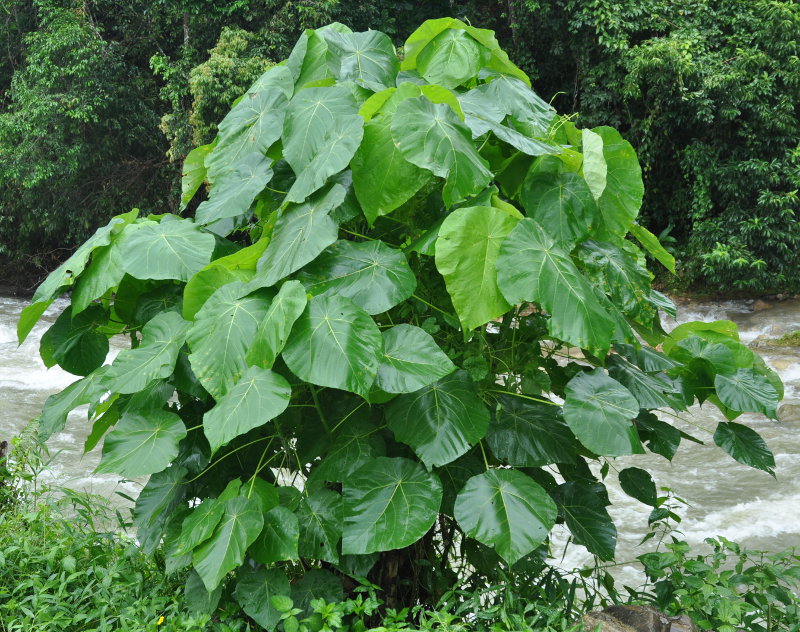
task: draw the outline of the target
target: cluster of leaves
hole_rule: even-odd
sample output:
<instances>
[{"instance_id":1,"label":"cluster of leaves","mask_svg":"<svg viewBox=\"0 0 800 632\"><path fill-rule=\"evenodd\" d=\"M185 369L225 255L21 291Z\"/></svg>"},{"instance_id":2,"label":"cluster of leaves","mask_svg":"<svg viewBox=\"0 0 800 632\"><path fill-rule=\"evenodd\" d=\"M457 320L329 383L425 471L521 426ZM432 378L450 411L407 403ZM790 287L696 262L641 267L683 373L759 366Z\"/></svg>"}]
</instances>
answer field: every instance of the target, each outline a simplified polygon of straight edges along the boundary
<instances>
[{"instance_id":1,"label":"cluster of leaves","mask_svg":"<svg viewBox=\"0 0 800 632\"><path fill-rule=\"evenodd\" d=\"M104 441L99 471L150 478L136 502L134 523L145 551L163 544L169 572L191 567L188 585L216 600L229 573L236 572L233 594L249 616L270 629L281 619L270 597L288 594L305 609L313 598L342 599L342 577L368 577L385 590L388 604L434 603L468 563L487 579L497 568L539 562L555 523L565 522L576 542L606 561L614 556L616 538L605 487L588 466L612 457L649 451L671 460L686 434L649 412L664 406L680 412L696 401L716 404L728 418L714 431L714 442L742 463L772 472L774 457L755 431L732 420L746 410L774 417L783 385L761 359L740 343L733 322L686 323L667 335L660 326L659 309L675 313L671 301L651 288L643 253L627 235L671 269L675 262L654 236L635 222L644 191L633 147L611 128L578 129L541 100L489 31L447 17L426 22L408 38L401 61L387 35L374 31L356 33L338 23L303 34L287 59L260 76L221 122L216 140L191 152L184 166L182 203L187 206L206 182L209 194L192 217L124 213L99 230L41 285L18 322L20 342L56 297L71 289L71 303L42 338L40 352L46 366L58 365L82 378L47 401L39 424L43 437L61 430L73 408L88 404L92 430L86 450ZM619 473L628 492L648 505L656 503L652 478L642 469ZM129 335L132 346L105 365L111 335ZM285 570L299 566L307 572L291 585ZM413 582L402 578L406 563L415 569Z\"/></svg>"},{"instance_id":2,"label":"cluster of leaves","mask_svg":"<svg viewBox=\"0 0 800 632\"><path fill-rule=\"evenodd\" d=\"M686 255L684 283L699 282L727 291L734 287L755 290L798 289L798 260L794 254L800 242L798 137L800 133L798 65L800 10L796 2L776 0L700 2L692 0L662 0L583 2L575 0L512 1L508 19L515 34L514 56L531 68L544 95L565 94L563 102L589 124L609 122L622 130L641 154L647 192L643 209L648 227L657 232L672 225ZM535 50L523 34L537 32Z\"/></svg>"},{"instance_id":3,"label":"cluster of leaves","mask_svg":"<svg viewBox=\"0 0 800 632\"><path fill-rule=\"evenodd\" d=\"M705 540L714 550L706 555L693 555L687 543L674 539L666 546L667 551L646 554L640 557L649 578L655 581L652 590L642 595L667 614L689 614L701 628L727 632L743 629L754 632L772 632L796 630L800 615L800 599L797 592L800 587L800 556L793 551L772 555L744 550L736 543L720 537Z\"/></svg>"}]
</instances>

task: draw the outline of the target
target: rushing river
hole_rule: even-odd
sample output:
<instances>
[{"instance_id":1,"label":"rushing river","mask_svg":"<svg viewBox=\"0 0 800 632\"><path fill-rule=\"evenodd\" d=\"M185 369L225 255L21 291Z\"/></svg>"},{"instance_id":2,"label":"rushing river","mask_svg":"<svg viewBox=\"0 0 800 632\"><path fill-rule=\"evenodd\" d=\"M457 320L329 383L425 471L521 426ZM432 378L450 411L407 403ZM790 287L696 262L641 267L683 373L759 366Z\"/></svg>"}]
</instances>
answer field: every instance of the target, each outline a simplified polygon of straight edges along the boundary
<instances>
[{"instance_id":1,"label":"rushing river","mask_svg":"<svg viewBox=\"0 0 800 632\"><path fill-rule=\"evenodd\" d=\"M770 366L779 372L787 389L778 422L755 415L744 415L742 419L761 434L775 455L777 480L765 473L736 463L714 445L711 435L721 416L710 406L692 409L678 425L705 442L705 446L684 441L672 463L652 454L615 459L613 464L617 471L632 465L648 468L659 486L667 486L690 504L681 510L683 539L698 545L707 537L721 535L752 548L775 552L800 546L800 354L796 348L759 347L760 341L800 329L800 300L774 302L767 310L755 311L743 301L679 304L679 322L729 318L739 325L742 341L756 347ZM21 347L16 344L16 321L26 301L13 298L0 298L0 439L10 439L41 411L45 399L77 379L55 367L47 371L38 355L38 339L67 303L57 300ZM109 496L116 491L136 495L140 484L92 473L99 459L98 451L83 455L83 443L88 433L85 406L71 413L67 427L51 439L48 446L53 457L49 475L68 487ZM647 530L647 508L624 495L616 486L613 469L608 482L613 505L610 510L619 530L618 559L625 562L650 549L637 545ZM578 565L590 561L579 546L568 548L563 565ZM633 568L616 573L623 580L635 580ZM112 343L112 354L121 349ZM557 534L556 541L565 539Z\"/></svg>"}]
</instances>

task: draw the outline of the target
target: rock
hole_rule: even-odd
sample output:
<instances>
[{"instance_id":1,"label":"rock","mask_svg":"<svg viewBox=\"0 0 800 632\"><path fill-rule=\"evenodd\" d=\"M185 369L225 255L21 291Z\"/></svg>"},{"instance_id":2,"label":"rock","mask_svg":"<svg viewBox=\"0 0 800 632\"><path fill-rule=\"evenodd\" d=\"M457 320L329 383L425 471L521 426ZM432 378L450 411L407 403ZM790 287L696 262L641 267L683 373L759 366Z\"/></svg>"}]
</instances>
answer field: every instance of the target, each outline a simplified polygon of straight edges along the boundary
<instances>
[{"instance_id":1,"label":"rock","mask_svg":"<svg viewBox=\"0 0 800 632\"><path fill-rule=\"evenodd\" d=\"M769 309L773 307L770 303L762 299L758 299L753 302L752 307L754 311L761 311Z\"/></svg>"},{"instance_id":2,"label":"rock","mask_svg":"<svg viewBox=\"0 0 800 632\"><path fill-rule=\"evenodd\" d=\"M701 632L688 616L670 617L650 606L615 605L607 608L601 612L596 611L587 613L583 618L584 630L588 632Z\"/></svg>"},{"instance_id":3,"label":"rock","mask_svg":"<svg viewBox=\"0 0 800 632\"><path fill-rule=\"evenodd\" d=\"M672 617L670 623L669 632L699 632L698 626L686 615L682 615L679 617Z\"/></svg>"},{"instance_id":4,"label":"rock","mask_svg":"<svg viewBox=\"0 0 800 632\"><path fill-rule=\"evenodd\" d=\"M794 403L784 403L778 408L777 412L778 420L784 423L795 423L800 422L800 404Z\"/></svg>"},{"instance_id":5,"label":"rock","mask_svg":"<svg viewBox=\"0 0 800 632\"><path fill-rule=\"evenodd\" d=\"M595 611L587 613L583 617L583 629L587 632L640 632L635 629L619 621L612 616L605 613Z\"/></svg>"}]
</instances>

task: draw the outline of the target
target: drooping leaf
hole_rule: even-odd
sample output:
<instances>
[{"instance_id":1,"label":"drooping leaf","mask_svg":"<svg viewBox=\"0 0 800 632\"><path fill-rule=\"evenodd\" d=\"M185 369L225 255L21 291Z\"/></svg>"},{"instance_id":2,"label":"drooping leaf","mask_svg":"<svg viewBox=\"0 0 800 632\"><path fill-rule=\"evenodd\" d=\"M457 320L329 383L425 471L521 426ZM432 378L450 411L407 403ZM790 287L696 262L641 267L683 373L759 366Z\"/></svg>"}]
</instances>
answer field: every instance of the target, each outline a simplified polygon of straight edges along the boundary
<instances>
[{"instance_id":1,"label":"drooping leaf","mask_svg":"<svg viewBox=\"0 0 800 632\"><path fill-rule=\"evenodd\" d=\"M141 391L152 381L167 377L173 373L179 352L186 339L190 324L174 312L165 312L156 316L147 323L142 331L142 340L137 348L120 351L107 373L104 382L110 391L120 393L135 393Z\"/></svg>"},{"instance_id":2,"label":"drooping leaf","mask_svg":"<svg viewBox=\"0 0 800 632\"><path fill-rule=\"evenodd\" d=\"M24 342L31 331L38 322L41 317L50 306L54 300L43 300L29 304L25 307L20 314L17 324L17 338L20 345Z\"/></svg>"},{"instance_id":3,"label":"drooping leaf","mask_svg":"<svg viewBox=\"0 0 800 632\"><path fill-rule=\"evenodd\" d=\"M559 246L568 252L578 242L583 240L596 227L598 220L597 205L585 180L576 174L568 172L532 172L524 181L520 195L520 200L528 216L533 219L550 234Z\"/></svg>"},{"instance_id":4,"label":"drooping leaf","mask_svg":"<svg viewBox=\"0 0 800 632\"><path fill-rule=\"evenodd\" d=\"M485 94L495 102L502 103L508 115L506 121L509 126L519 131L529 138L533 138L546 135L555 115L554 109L531 89L526 76L520 77L501 71L501 74L496 74L489 84ZM549 153L561 153L557 150Z\"/></svg>"},{"instance_id":5,"label":"drooping leaf","mask_svg":"<svg viewBox=\"0 0 800 632\"><path fill-rule=\"evenodd\" d=\"M340 81L352 81L375 92L394 86L400 63L390 38L382 32L372 30L356 33L348 33L331 30L325 30L324 37L328 46L328 63L333 76Z\"/></svg>"},{"instance_id":6,"label":"drooping leaf","mask_svg":"<svg viewBox=\"0 0 800 632\"><path fill-rule=\"evenodd\" d=\"M419 53L416 58L416 67L418 71L429 83L443 86L450 89L455 88L477 75L485 60L488 51L480 44L463 30L450 28L436 35Z\"/></svg>"},{"instance_id":7,"label":"drooping leaf","mask_svg":"<svg viewBox=\"0 0 800 632\"><path fill-rule=\"evenodd\" d=\"M433 104L425 96L403 100L398 106L392 121L392 137L406 160L437 175L446 179L442 197L448 207L483 190L492 178L492 174L472 143L471 132L447 104Z\"/></svg>"},{"instance_id":8,"label":"drooping leaf","mask_svg":"<svg viewBox=\"0 0 800 632\"><path fill-rule=\"evenodd\" d=\"M100 472L113 472L129 478L144 476L162 471L178 456L178 444L187 434L186 428L178 415L165 410L155 409L144 415L133 412L126 412L104 441L102 459L95 471Z\"/></svg>"},{"instance_id":9,"label":"drooping leaf","mask_svg":"<svg viewBox=\"0 0 800 632\"><path fill-rule=\"evenodd\" d=\"M576 543L585 546L589 552L594 554L603 560L613 560L616 543L617 531L606 509L604 500L590 487L584 483L574 482L565 482L555 490L554 495L559 511L562 515Z\"/></svg>"},{"instance_id":10,"label":"drooping leaf","mask_svg":"<svg viewBox=\"0 0 800 632\"><path fill-rule=\"evenodd\" d=\"M350 299L369 314L378 314L388 310L411 296L416 287L416 278L408 265L405 255L400 251L385 244L379 240L358 243L346 240L338 240L302 271L298 278L312 296L342 296Z\"/></svg>"},{"instance_id":11,"label":"drooping leaf","mask_svg":"<svg viewBox=\"0 0 800 632\"><path fill-rule=\"evenodd\" d=\"M211 538L195 549L193 556L193 566L209 591L215 590L227 573L242 565L247 548L253 543L263 528L263 516L258 503L255 499L238 496L225 501L224 513Z\"/></svg>"},{"instance_id":12,"label":"drooping leaf","mask_svg":"<svg viewBox=\"0 0 800 632\"><path fill-rule=\"evenodd\" d=\"M668 270L674 274L676 273L675 266L675 258L662 246L657 237L645 228L637 224L632 224L629 229L632 235L637 239L647 252L662 264Z\"/></svg>"},{"instance_id":13,"label":"drooping leaf","mask_svg":"<svg viewBox=\"0 0 800 632\"><path fill-rule=\"evenodd\" d=\"M260 568L246 567L239 576L234 593L234 597L246 614L259 625L269 630L275 630L281 619L281 613L274 606L271 601L273 596L280 595L288 596L291 592L291 587L283 570L276 568Z\"/></svg>"},{"instance_id":14,"label":"drooping leaf","mask_svg":"<svg viewBox=\"0 0 800 632\"><path fill-rule=\"evenodd\" d=\"M205 164L205 160L214 148L214 143L199 146L191 150L187 155L183 162L181 186L180 211L182 211L194 197L197 191L206 179L207 171Z\"/></svg>"},{"instance_id":15,"label":"drooping leaf","mask_svg":"<svg viewBox=\"0 0 800 632\"><path fill-rule=\"evenodd\" d=\"M250 208L257 195L261 192L273 176L271 159L260 153L251 153L239 160L234 168L218 176L209 198L198 206L195 217L198 224L206 226L212 225L211 230L215 230L213 225L220 220L237 217L247 212Z\"/></svg>"},{"instance_id":16,"label":"drooping leaf","mask_svg":"<svg viewBox=\"0 0 800 632\"><path fill-rule=\"evenodd\" d=\"M521 220L501 245L497 263L497 275L498 285L508 304L515 304L525 301L538 303L552 315L547 325L551 334L560 340L585 348L608 349L615 324L595 297L592 288L577 269L571 259L533 219Z\"/></svg>"},{"instance_id":17,"label":"drooping leaf","mask_svg":"<svg viewBox=\"0 0 800 632\"><path fill-rule=\"evenodd\" d=\"M290 510L282 505L273 508L264 514L264 526L262 532L252 546L250 552L254 560L263 564L270 564L281 561L298 560L298 544L300 531L298 517Z\"/></svg>"},{"instance_id":18,"label":"drooping leaf","mask_svg":"<svg viewBox=\"0 0 800 632\"><path fill-rule=\"evenodd\" d=\"M299 281L293 280L284 282L278 293L272 300L266 313L260 324L246 356L246 362L252 366L259 366L266 369L271 368L277 357L284 347L294 324L303 312L307 303L306 290Z\"/></svg>"},{"instance_id":19,"label":"drooping leaf","mask_svg":"<svg viewBox=\"0 0 800 632\"><path fill-rule=\"evenodd\" d=\"M422 466L407 459L379 457L365 463L343 482L344 512L345 519L343 534L342 550L343 554L363 554L401 548L409 545L421 538L432 526L438 514L442 495L441 483L436 475L425 471Z\"/></svg>"},{"instance_id":20,"label":"drooping leaf","mask_svg":"<svg viewBox=\"0 0 800 632\"><path fill-rule=\"evenodd\" d=\"M635 467L629 467L619 472L619 481L623 491L628 495L647 505L656 507L657 498L656 485L648 471Z\"/></svg>"},{"instance_id":21,"label":"drooping leaf","mask_svg":"<svg viewBox=\"0 0 800 632\"><path fill-rule=\"evenodd\" d=\"M775 463L773 454L761 436L751 428L734 422L720 422L714 434L714 442L738 462L769 473L774 476L773 470Z\"/></svg>"},{"instance_id":22,"label":"drooping leaf","mask_svg":"<svg viewBox=\"0 0 800 632\"><path fill-rule=\"evenodd\" d=\"M241 283L231 283L217 290L198 312L187 336L187 340L190 350L189 361L197 378L206 390L218 400L229 390L247 368L245 357L252 340L269 307L269 300L261 292L247 296L241 296L246 286Z\"/></svg>"},{"instance_id":23,"label":"drooping leaf","mask_svg":"<svg viewBox=\"0 0 800 632\"><path fill-rule=\"evenodd\" d=\"M603 126L591 130L603 139L603 153L607 166L607 184L598 202L604 228L599 238L605 240L613 240L613 236L622 237L629 231L637 215L643 199L644 189L640 166L634 149L617 131L610 127Z\"/></svg>"},{"instance_id":24,"label":"drooping leaf","mask_svg":"<svg viewBox=\"0 0 800 632\"><path fill-rule=\"evenodd\" d=\"M46 441L54 434L61 431L65 426L68 414L74 409L82 405L96 403L107 390L103 383L107 367L101 367L88 375L74 382L61 391L48 397L45 403L39 420L38 435L42 441Z\"/></svg>"},{"instance_id":25,"label":"drooping leaf","mask_svg":"<svg viewBox=\"0 0 800 632\"><path fill-rule=\"evenodd\" d=\"M543 542L554 525L557 515L556 505L544 489L526 475L516 470L498 470L494 469L470 478L455 501L455 517L466 535L494 548L501 557L511 564L533 551Z\"/></svg>"},{"instance_id":26,"label":"drooping leaf","mask_svg":"<svg viewBox=\"0 0 800 632\"><path fill-rule=\"evenodd\" d=\"M685 410L686 406L683 396L668 377L664 374L653 374L645 372L617 355L608 357L607 368L610 376L627 388L636 399L641 409L654 409L668 407L678 410Z\"/></svg>"},{"instance_id":27,"label":"drooping leaf","mask_svg":"<svg viewBox=\"0 0 800 632\"><path fill-rule=\"evenodd\" d=\"M296 511L300 527L300 535L298 548L299 554L303 557L324 560L333 563L337 563L339 558L338 543L342 535L342 522L343 518L342 497L337 493L327 489L319 489L303 498Z\"/></svg>"},{"instance_id":28,"label":"drooping leaf","mask_svg":"<svg viewBox=\"0 0 800 632\"><path fill-rule=\"evenodd\" d=\"M222 590L222 586L218 586L216 589L209 591L196 571L192 570L188 574L184 591L184 598L189 612L196 614L201 614L210 615L217 609L221 596Z\"/></svg>"},{"instance_id":29,"label":"drooping leaf","mask_svg":"<svg viewBox=\"0 0 800 632\"><path fill-rule=\"evenodd\" d=\"M636 429L632 422L639 412L639 404L631 393L617 381L609 377L600 368L587 373L582 372L573 377L566 386L566 396L562 414L570 428L581 443L596 454L607 456L616 456L643 452Z\"/></svg>"},{"instance_id":30,"label":"drooping leaf","mask_svg":"<svg viewBox=\"0 0 800 632\"><path fill-rule=\"evenodd\" d=\"M173 466L152 475L137 497L134 512L134 524L141 529L145 529L159 522L165 522L164 518L181 503L185 496L186 489L185 485L186 469L179 466Z\"/></svg>"},{"instance_id":31,"label":"drooping leaf","mask_svg":"<svg viewBox=\"0 0 800 632\"><path fill-rule=\"evenodd\" d=\"M671 461L675 454L681 442L682 434L678 429L668 423L661 420L651 413L641 413L635 421L638 434L652 452L659 454Z\"/></svg>"},{"instance_id":32,"label":"drooping leaf","mask_svg":"<svg viewBox=\"0 0 800 632\"><path fill-rule=\"evenodd\" d=\"M581 131L582 137L583 169L583 176L593 195L596 200L600 198L606 187L608 167L603 152L603 137L591 130L587 129Z\"/></svg>"},{"instance_id":33,"label":"drooping leaf","mask_svg":"<svg viewBox=\"0 0 800 632\"><path fill-rule=\"evenodd\" d=\"M257 278L263 279L264 285L272 285L316 258L322 251L337 240L338 226L329 213L345 200L346 190L339 183L333 185L315 194L301 204L288 206L279 216L274 229L272 238L257 266Z\"/></svg>"},{"instance_id":34,"label":"drooping leaf","mask_svg":"<svg viewBox=\"0 0 800 632\"><path fill-rule=\"evenodd\" d=\"M503 241L515 227L519 220L502 210L492 207L477 206L457 209L448 215L439 230L435 254L437 268L444 278L449 293L465 333L505 313L511 306L502 295L497 283L497 262Z\"/></svg>"},{"instance_id":35,"label":"drooping leaf","mask_svg":"<svg viewBox=\"0 0 800 632\"><path fill-rule=\"evenodd\" d=\"M490 425L487 435L487 442L493 454L502 461L511 466L533 467L555 463L574 463L576 458L575 437L561 418L560 407L508 395L500 397L498 414Z\"/></svg>"},{"instance_id":36,"label":"drooping leaf","mask_svg":"<svg viewBox=\"0 0 800 632\"><path fill-rule=\"evenodd\" d=\"M283 357L290 370L301 379L316 385L340 388L367 397L375 380L382 348L382 338L379 330L370 316L348 299L334 295L314 297L296 323L283 352Z\"/></svg>"},{"instance_id":37,"label":"drooping leaf","mask_svg":"<svg viewBox=\"0 0 800 632\"><path fill-rule=\"evenodd\" d=\"M40 342L40 354L48 367L55 363L68 372L76 375L85 376L101 366L109 351L108 337L96 329L108 322L108 313L99 304L73 315L72 307L66 308L47 332ZM48 362L47 354L52 360Z\"/></svg>"},{"instance_id":38,"label":"drooping leaf","mask_svg":"<svg viewBox=\"0 0 800 632\"><path fill-rule=\"evenodd\" d=\"M457 371L442 378L438 381L415 392L401 395L393 400L386 409L387 423L397 440L411 446L427 467L440 466L449 463L465 453L486 435L489 422L489 412L475 393L472 381L466 371Z\"/></svg>"},{"instance_id":39,"label":"drooping leaf","mask_svg":"<svg viewBox=\"0 0 800 632\"><path fill-rule=\"evenodd\" d=\"M427 332L417 327L407 324L400 324L382 332L383 338L383 351L377 373L376 384L382 390L389 393L411 393L429 385L454 371L455 366Z\"/></svg>"},{"instance_id":40,"label":"drooping leaf","mask_svg":"<svg viewBox=\"0 0 800 632\"><path fill-rule=\"evenodd\" d=\"M180 552L189 553L212 536L224 513L224 502L214 498L206 498L201 504L194 508L182 522L180 535L178 541L178 548Z\"/></svg>"},{"instance_id":41,"label":"drooping leaf","mask_svg":"<svg viewBox=\"0 0 800 632\"><path fill-rule=\"evenodd\" d=\"M760 412L772 418L777 419L776 407L780 399L776 391L766 378L758 374L752 369L739 369L732 375L717 374L715 378L715 385L716 393L722 403L735 411L744 412Z\"/></svg>"},{"instance_id":42,"label":"drooping leaf","mask_svg":"<svg viewBox=\"0 0 800 632\"><path fill-rule=\"evenodd\" d=\"M218 400L216 405L203 415L203 429L211 447L212 454L238 436L264 424L284 411L288 405L291 393L290 386L284 377L270 370L257 367L248 367L234 386L222 397Z\"/></svg>"},{"instance_id":43,"label":"drooping leaf","mask_svg":"<svg viewBox=\"0 0 800 632\"><path fill-rule=\"evenodd\" d=\"M203 231L190 220L166 216L160 223L149 222L134 226L137 230L127 230L119 240L120 255L124 263L125 272L138 279L174 279L186 282L209 262L215 246L214 236Z\"/></svg>"}]
</instances>

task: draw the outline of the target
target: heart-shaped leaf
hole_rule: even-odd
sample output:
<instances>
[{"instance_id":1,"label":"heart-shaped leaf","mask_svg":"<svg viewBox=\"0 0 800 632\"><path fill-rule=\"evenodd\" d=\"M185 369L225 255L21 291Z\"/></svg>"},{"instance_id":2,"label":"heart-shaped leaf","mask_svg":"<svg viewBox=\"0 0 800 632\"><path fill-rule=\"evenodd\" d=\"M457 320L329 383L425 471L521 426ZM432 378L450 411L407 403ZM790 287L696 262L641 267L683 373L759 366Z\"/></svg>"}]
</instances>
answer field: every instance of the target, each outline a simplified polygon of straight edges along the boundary
<instances>
[{"instance_id":1,"label":"heart-shaped leaf","mask_svg":"<svg viewBox=\"0 0 800 632\"><path fill-rule=\"evenodd\" d=\"M420 328L407 324L402 324L383 331L383 350L376 379L376 386L387 393L411 393L429 385L454 371L455 366L430 335Z\"/></svg>"}]
</instances>

